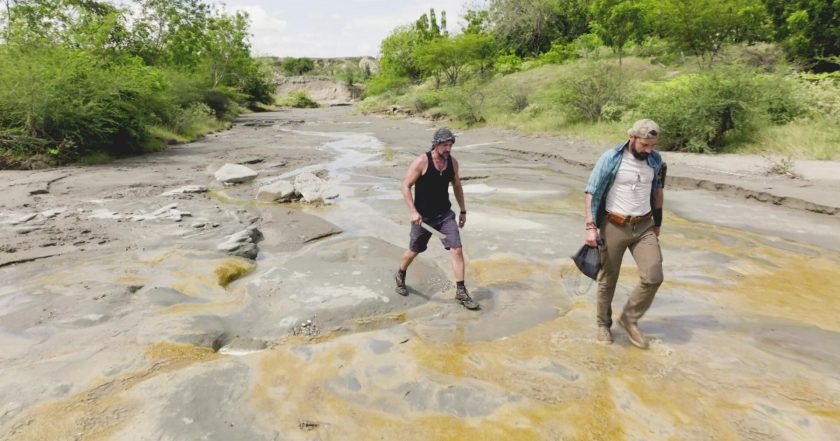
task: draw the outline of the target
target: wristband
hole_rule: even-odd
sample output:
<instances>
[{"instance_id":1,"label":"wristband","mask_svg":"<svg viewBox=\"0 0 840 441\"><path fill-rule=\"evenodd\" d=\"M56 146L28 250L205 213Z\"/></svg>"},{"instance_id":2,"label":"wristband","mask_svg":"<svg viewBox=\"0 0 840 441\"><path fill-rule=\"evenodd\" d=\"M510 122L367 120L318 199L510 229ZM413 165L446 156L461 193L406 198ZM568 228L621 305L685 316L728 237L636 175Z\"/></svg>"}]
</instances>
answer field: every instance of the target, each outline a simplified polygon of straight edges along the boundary
<instances>
[{"instance_id":1,"label":"wristband","mask_svg":"<svg viewBox=\"0 0 840 441\"><path fill-rule=\"evenodd\" d=\"M462 210L461 209L460 214L467 214L467 211L466 210Z\"/></svg>"},{"instance_id":2,"label":"wristband","mask_svg":"<svg viewBox=\"0 0 840 441\"><path fill-rule=\"evenodd\" d=\"M654 208L652 211L653 214L654 224L656 227L660 227L662 224L663 216L663 212L662 208Z\"/></svg>"}]
</instances>

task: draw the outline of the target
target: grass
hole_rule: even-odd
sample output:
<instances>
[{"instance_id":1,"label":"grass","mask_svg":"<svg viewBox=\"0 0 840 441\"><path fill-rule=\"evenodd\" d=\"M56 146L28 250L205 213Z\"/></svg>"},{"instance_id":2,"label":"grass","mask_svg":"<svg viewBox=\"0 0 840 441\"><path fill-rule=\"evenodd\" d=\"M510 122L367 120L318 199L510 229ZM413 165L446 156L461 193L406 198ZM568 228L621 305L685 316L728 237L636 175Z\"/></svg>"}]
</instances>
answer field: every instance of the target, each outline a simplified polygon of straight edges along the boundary
<instances>
[{"instance_id":1,"label":"grass","mask_svg":"<svg viewBox=\"0 0 840 441\"><path fill-rule=\"evenodd\" d=\"M755 140L734 146L728 151L732 153L770 155L797 159L840 160L840 128L826 121L800 120L781 126L768 126L761 130Z\"/></svg>"},{"instance_id":2,"label":"grass","mask_svg":"<svg viewBox=\"0 0 840 441\"><path fill-rule=\"evenodd\" d=\"M610 145L623 138L634 120L646 116L639 115L635 101L605 107L601 115L618 121L604 120L590 123L570 121L567 116L569 110L559 98L564 89L562 79L580 75L588 61L558 65L545 65L495 78L481 85L472 93L464 93L471 85L436 90L431 80L413 87L400 96L392 92L366 98L357 108L358 112L366 113L384 111L394 104L406 107L430 119L445 119L451 127L471 127L487 125L534 134L542 133L582 137L599 146ZM757 132L738 137L735 131L728 136L723 152L799 159L840 160L840 126L832 103L840 103L840 88L824 84L802 83L809 95L798 95L811 115L782 125L761 122ZM669 66L650 59L630 56L623 59L621 95L629 98L633 93L686 74L701 72L691 56ZM740 65L758 72L775 72L781 78L789 78L791 67L786 64L778 49L771 46L739 46L728 49L721 57L718 65ZM482 118L471 124L457 117L464 117L463 109L476 94L484 95L482 107L477 112ZM601 72L597 66L617 63L617 59L595 61L595 72ZM758 121L764 121L764 116L756 115ZM813 102L823 103L814 107Z\"/></svg>"},{"instance_id":3,"label":"grass","mask_svg":"<svg viewBox=\"0 0 840 441\"><path fill-rule=\"evenodd\" d=\"M179 144L191 142L208 133L212 133L230 128L232 124L227 121L219 120L211 116L194 119L177 133L168 127L154 126L147 127L153 138L161 140L165 144ZM146 151L158 151L161 149L154 146L148 149L143 149Z\"/></svg>"},{"instance_id":4,"label":"grass","mask_svg":"<svg viewBox=\"0 0 840 441\"><path fill-rule=\"evenodd\" d=\"M303 108L318 108L319 104L311 98L305 90L298 90L289 93L287 97L279 99L276 99L277 104L282 107Z\"/></svg>"},{"instance_id":5,"label":"grass","mask_svg":"<svg viewBox=\"0 0 840 441\"><path fill-rule=\"evenodd\" d=\"M395 157L396 151L392 146L386 144L382 159L383 161L388 162L392 161Z\"/></svg>"},{"instance_id":6,"label":"grass","mask_svg":"<svg viewBox=\"0 0 840 441\"><path fill-rule=\"evenodd\" d=\"M110 162L112 158L106 153L102 152L94 152L85 154L80 157L78 162L85 165L95 165L104 164Z\"/></svg>"}]
</instances>

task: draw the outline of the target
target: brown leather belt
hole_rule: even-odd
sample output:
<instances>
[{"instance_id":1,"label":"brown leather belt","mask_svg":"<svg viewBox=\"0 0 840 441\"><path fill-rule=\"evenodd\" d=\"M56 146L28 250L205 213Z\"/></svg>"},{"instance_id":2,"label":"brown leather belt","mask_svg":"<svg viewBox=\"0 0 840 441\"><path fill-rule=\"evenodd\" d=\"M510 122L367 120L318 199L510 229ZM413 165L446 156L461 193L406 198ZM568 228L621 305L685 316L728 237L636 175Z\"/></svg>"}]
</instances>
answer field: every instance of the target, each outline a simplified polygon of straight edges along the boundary
<instances>
[{"instance_id":1,"label":"brown leather belt","mask_svg":"<svg viewBox=\"0 0 840 441\"><path fill-rule=\"evenodd\" d=\"M639 216L624 216L614 213L608 212L607 215L609 220L618 225L636 224L651 218L652 212Z\"/></svg>"}]
</instances>

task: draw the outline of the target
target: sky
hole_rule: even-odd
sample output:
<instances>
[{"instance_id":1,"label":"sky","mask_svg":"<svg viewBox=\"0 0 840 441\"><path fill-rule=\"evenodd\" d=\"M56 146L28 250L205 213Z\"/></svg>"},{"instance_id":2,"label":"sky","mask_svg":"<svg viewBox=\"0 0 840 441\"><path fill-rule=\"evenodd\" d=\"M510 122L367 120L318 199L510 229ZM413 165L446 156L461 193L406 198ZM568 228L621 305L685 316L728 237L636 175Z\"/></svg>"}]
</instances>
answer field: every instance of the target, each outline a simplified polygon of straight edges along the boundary
<instances>
[{"instance_id":1,"label":"sky","mask_svg":"<svg viewBox=\"0 0 840 441\"><path fill-rule=\"evenodd\" d=\"M251 38L252 52L254 56L305 57L317 58L357 56L378 56L380 42L398 26L412 23L433 7L440 23L440 11L446 10L449 33L456 33L460 31L466 6L477 4L475 0L251 0L226 0L214 2L225 5L227 11L241 10L249 13L251 21Z\"/></svg>"}]
</instances>

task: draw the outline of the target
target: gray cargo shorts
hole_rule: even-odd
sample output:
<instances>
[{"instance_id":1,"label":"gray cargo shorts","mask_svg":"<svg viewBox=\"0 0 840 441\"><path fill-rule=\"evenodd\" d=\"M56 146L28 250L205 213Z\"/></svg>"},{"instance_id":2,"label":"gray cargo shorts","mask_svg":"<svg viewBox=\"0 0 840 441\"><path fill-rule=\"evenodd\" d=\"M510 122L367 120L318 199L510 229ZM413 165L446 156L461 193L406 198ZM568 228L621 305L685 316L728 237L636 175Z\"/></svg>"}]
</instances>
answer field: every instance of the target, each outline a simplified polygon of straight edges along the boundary
<instances>
[{"instance_id":1,"label":"gray cargo shorts","mask_svg":"<svg viewBox=\"0 0 840 441\"><path fill-rule=\"evenodd\" d=\"M440 240L447 251L451 248L462 248L459 231L458 224L455 218L455 213L450 210L436 217L427 218L423 218L423 221L444 234L447 238ZM414 252L421 253L427 249L427 243L433 234L427 231L417 224L411 224L409 249Z\"/></svg>"}]
</instances>

